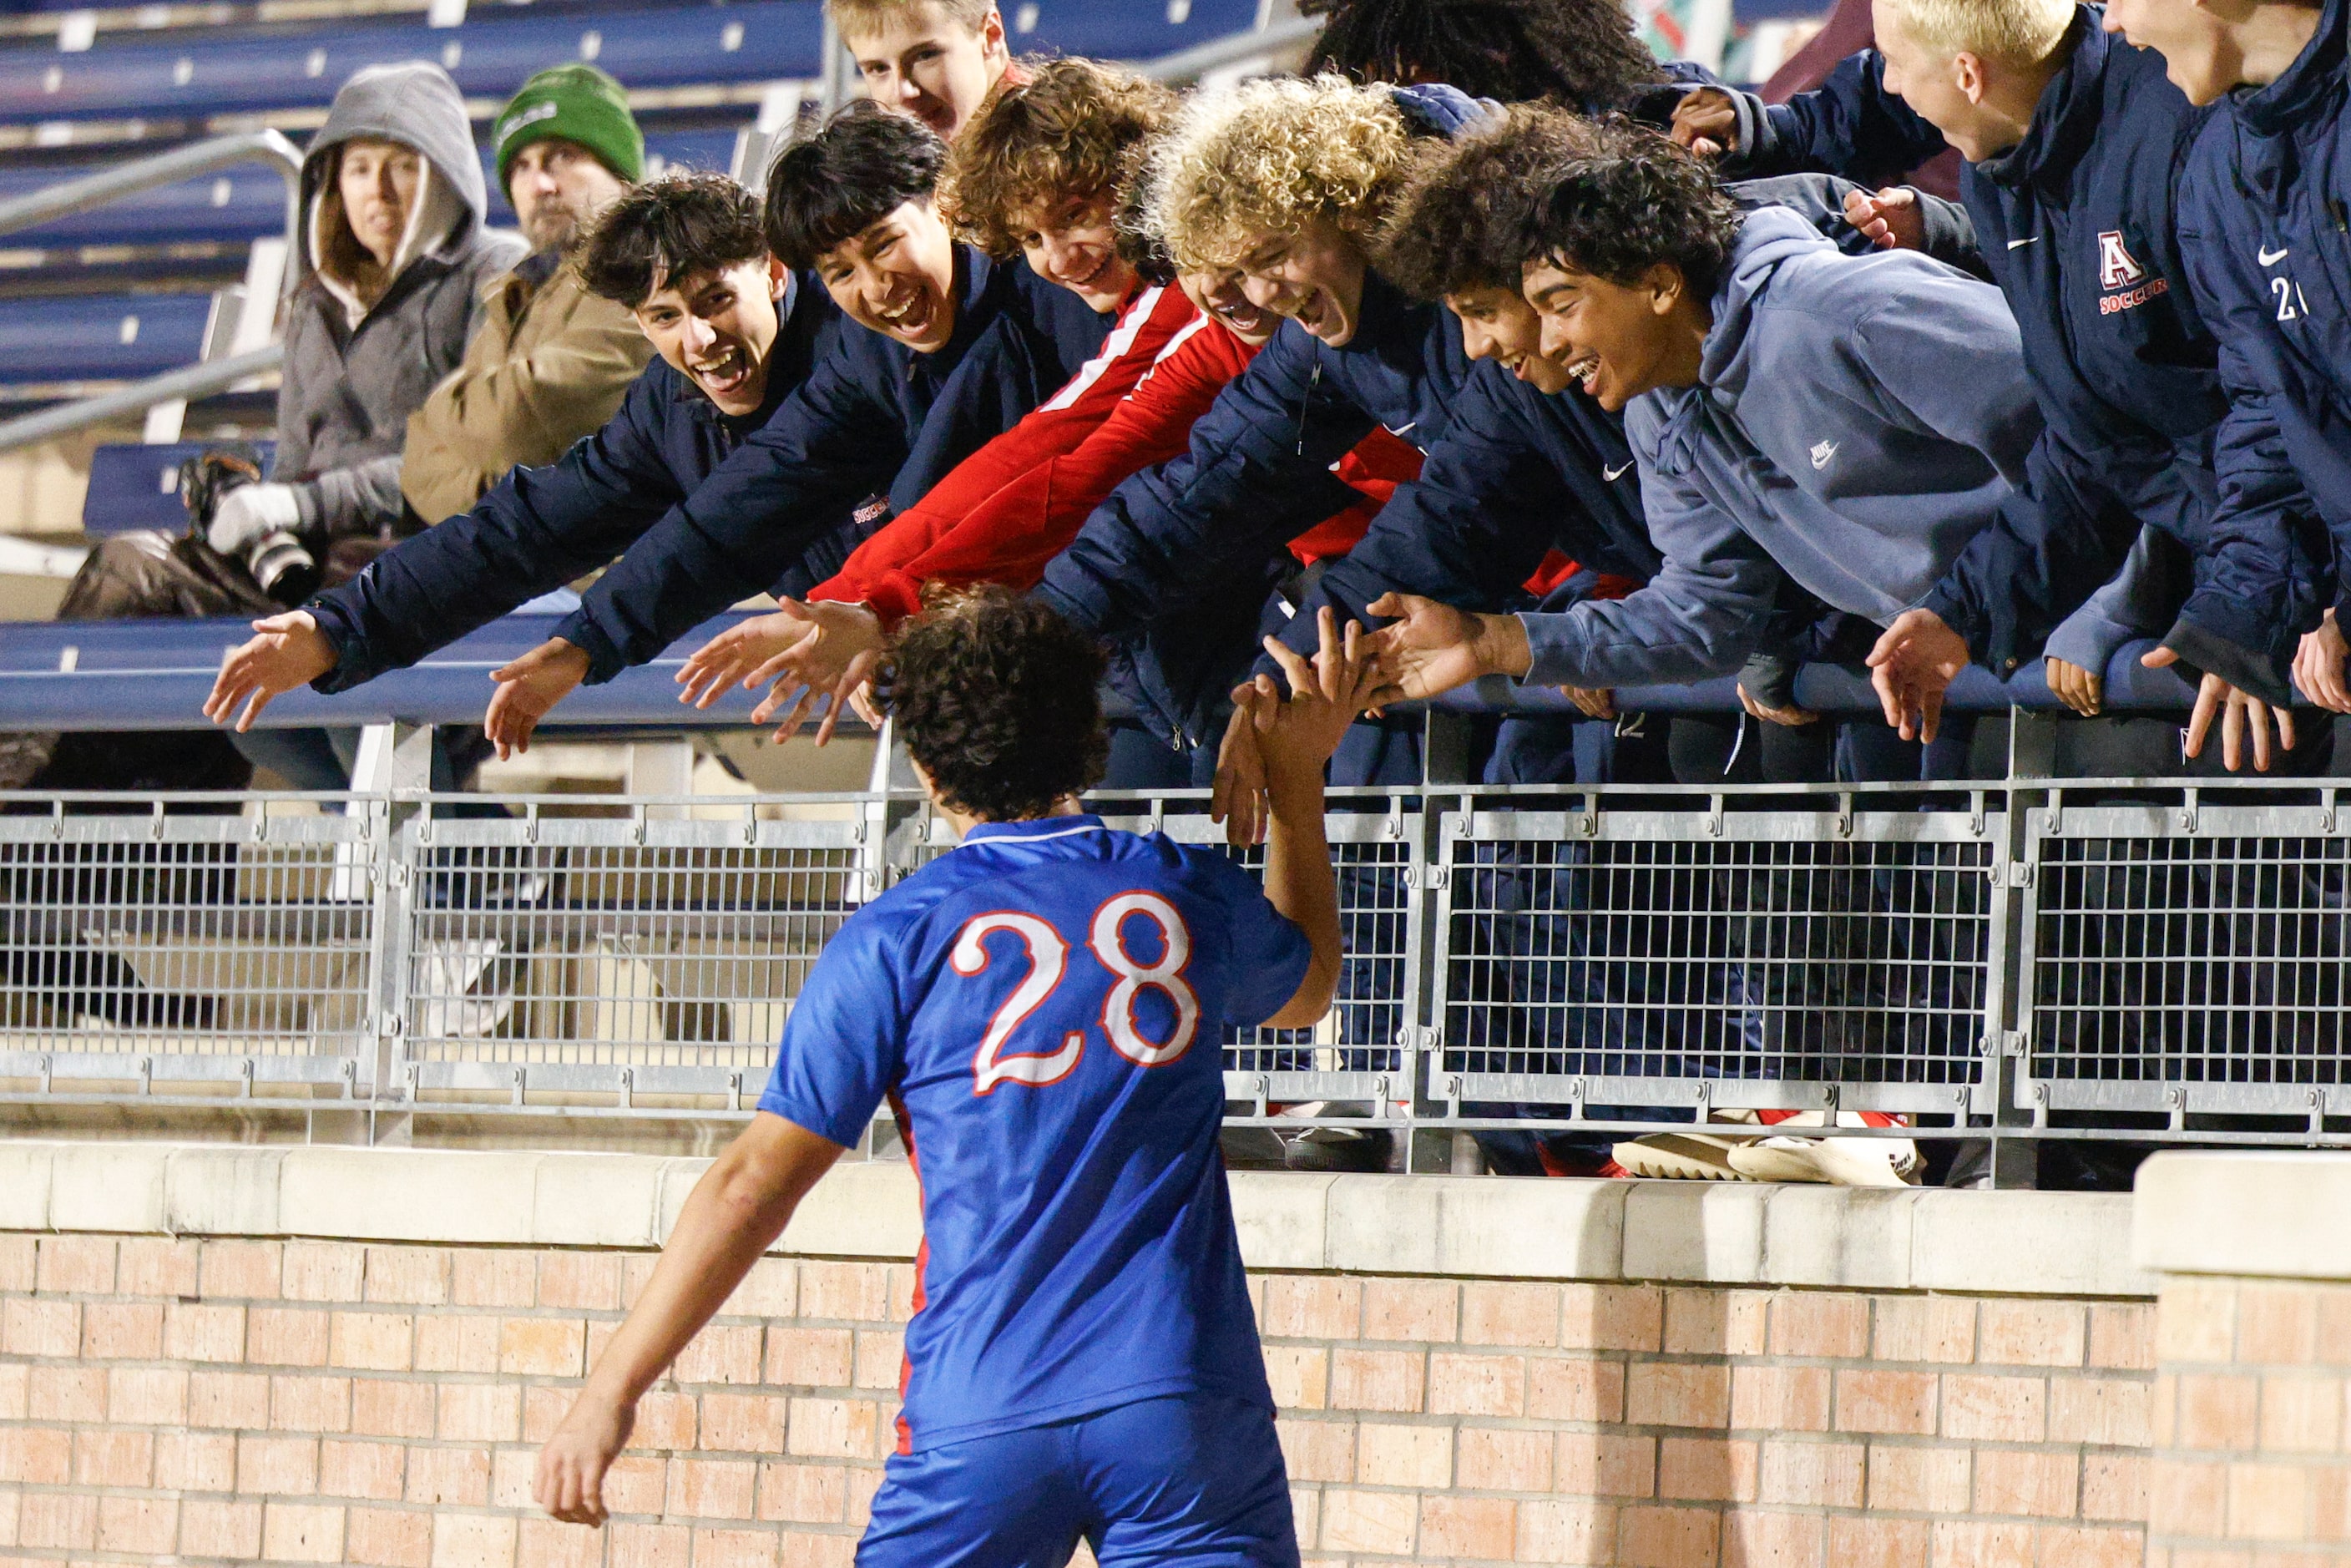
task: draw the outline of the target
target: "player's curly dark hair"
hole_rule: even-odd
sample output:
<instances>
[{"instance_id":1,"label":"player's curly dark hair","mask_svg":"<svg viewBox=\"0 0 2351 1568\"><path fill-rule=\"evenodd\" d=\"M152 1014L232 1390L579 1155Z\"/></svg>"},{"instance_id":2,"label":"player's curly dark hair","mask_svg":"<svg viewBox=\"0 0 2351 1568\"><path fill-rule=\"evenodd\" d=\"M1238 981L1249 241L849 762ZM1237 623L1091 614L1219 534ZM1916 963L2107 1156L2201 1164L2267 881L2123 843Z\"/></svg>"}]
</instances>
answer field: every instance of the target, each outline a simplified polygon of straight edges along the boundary
<instances>
[{"instance_id":1,"label":"player's curly dark hair","mask_svg":"<svg viewBox=\"0 0 2351 1568\"><path fill-rule=\"evenodd\" d=\"M1662 82L1664 76L1617 0L1304 0L1301 11L1329 17L1303 70L1341 72L1362 83L1448 83L1469 94L1509 102L1546 99L1593 114L1625 107L1639 89Z\"/></svg>"},{"instance_id":2,"label":"player's curly dark hair","mask_svg":"<svg viewBox=\"0 0 2351 1568\"><path fill-rule=\"evenodd\" d=\"M677 170L629 189L602 212L582 247L578 265L583 283L595 295L634 308L671 279L765 259L767 247L761 227L759 197L722 173Z\"/></svg>"},{"instance_id":3,"label":"player's curly dark hair","mask_svg":"<svg viewBox=\"0 0 2351 1568\"><path fill-rule=\"evenodd\" d=\"M1594 126L1596 147L1590 155L1573 160L1560 169L1547 195L1530 209L1525 256L1553 257L1582 272L1624 286L1633 285L1657 263L1672 264L1701 299L1710 295L1735 243L1740 221L1737 209L1701 160L1662 136L1625 122Z\"/></svg>"},{"instance_id":4,"label":"player's curly dark hair","mask_svg":"<svg viewBox=\"0 0 2351 1568\"><path fill-rule=\"evenodd\" d=\"M859 99L833 115L817 133L785 146L769 170L766 190L765 225L768 249L789 267L804 267L907 203L933 198L946 159L946 145L921 121L886 110L872 99Z\"/></svg>"},{"instance_id":5,"label":"player's curly dark hair","mask_svg":"<svg viewBox=\"0 0 2351 1568\"><path fill-rule=\"evenodd\" d=\"M1498 287L1517 292L1533 213L1561 168L1596 147L1591 123L1570 111L1537 104L1511 105L1499 123L1479 128L1419 162L1407 175L1374 248L1374 262L1382 275L1416 298L1432 300L1475 287Z\"/></svg>"},{"instance_id":6,"label":"player's curly dark hair","mask_svg":"<svg viewBox=\"0 0 2351 1568\"><path fill-rule=\"evenodd\" d=\"M947 805L990 821L1015 821L1046 816L1059 800L1091 789L1102 777L1109 751L1097 692L1105 660L1096 642L1046 606L1000 586L987 584L935 593L922 613L904 622L893 640L887 673L876 688L898 735Z\"/></svg>"}]
</instances>

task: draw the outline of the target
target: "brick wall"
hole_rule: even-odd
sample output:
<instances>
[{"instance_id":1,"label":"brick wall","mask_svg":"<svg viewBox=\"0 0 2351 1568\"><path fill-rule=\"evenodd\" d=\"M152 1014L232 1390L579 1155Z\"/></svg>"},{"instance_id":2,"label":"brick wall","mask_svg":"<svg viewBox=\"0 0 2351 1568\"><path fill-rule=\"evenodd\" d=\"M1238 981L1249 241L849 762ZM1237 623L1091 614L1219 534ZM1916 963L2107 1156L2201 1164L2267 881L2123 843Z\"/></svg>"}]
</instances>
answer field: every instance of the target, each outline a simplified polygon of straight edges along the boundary
<instances>
[{"instance_id":1,"label":"brick wall","mask_svg":"<svg viewBox=\"0 0 2351 1568\"><path fill-rule=\"evenodd\" d=\"M886 1442L912 1272L904 1263L771 1256L643 1407L637 1443L609 1483L616 1522L598 1533L534 1518L527 1498L535 1449L652 1266L648 1250L68 1234L0 1234L0 1550L24 1561L352 1563L391 1568L820 1568L849 1563ZM1938 1293L1505 1281L1268 1271L1254 1286L1310 1562L1623 1564L1629 1568L2138 1568L2143 1553L2154 1321L2147 1302ZM2233 1458L2201 1456L2235 1487L2267 1485Z\"/></svg>"},{"instance_id":2,"label":"brick wall","mask_svg":"<svg viewBox=\"0 0 2351 1568\"><path fill-rule=\"evenodd\" d=\"M2345 1427L2346 1376L2351 1376L2351 1284L2225 1278L2177 1280L2164 1287L2152 1419L2154 1492L2149 1568L2312 1568L2351 1562L2351 1455Z\"/></svg>"}]
</instances>

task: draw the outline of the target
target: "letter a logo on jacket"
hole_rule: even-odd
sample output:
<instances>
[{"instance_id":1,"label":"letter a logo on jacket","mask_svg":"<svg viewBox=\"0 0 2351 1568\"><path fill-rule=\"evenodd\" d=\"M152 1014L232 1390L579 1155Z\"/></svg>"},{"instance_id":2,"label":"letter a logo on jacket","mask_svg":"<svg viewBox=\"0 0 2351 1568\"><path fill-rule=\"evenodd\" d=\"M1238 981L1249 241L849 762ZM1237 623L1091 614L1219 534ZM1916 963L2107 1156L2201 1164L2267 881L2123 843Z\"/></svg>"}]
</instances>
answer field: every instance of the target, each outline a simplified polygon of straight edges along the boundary
<instances>
[{"instance_id":1,"label":"letter a logo on jacket","mask_svg":"<svg viewBox=\"0 0 2351 1568\"><path fill-rule=\"evenodd\" d=\"M2101 287L2106 289L2114 289L2138 282L2146 277L2145 269L2130 255L2125 246L2123 234L2118 231L2104 231L2098 234Z\"/></svg>"}]
</instances>

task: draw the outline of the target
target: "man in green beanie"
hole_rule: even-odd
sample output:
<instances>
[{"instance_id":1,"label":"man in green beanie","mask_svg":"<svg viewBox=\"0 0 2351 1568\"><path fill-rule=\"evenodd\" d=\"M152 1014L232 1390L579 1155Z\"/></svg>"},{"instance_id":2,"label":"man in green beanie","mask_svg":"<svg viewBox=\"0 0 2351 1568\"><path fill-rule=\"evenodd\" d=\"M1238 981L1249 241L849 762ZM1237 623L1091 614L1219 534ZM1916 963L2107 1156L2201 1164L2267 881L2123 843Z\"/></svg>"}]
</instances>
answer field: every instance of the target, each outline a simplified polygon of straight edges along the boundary
<instances>
[{"instance_id":1,"label":"man in green beanie","mask_svg":"<svg viewBox=\"0 0 2351 1568\"><path fill-rule=\"evenodd\" d=\"M409 421L402 476L403 496L416 517L427 525L468 509L512 466L546 465L613 417L626 388L651 358L651 347L625 308L588 292L568 260L599 212L643 177L643 141L619 82L592 66L567 63L540 72L528 80L491 124L496 171L533 254L483 289L475 329L459 369L440 383Z\"/></svg>"}]
</instances>

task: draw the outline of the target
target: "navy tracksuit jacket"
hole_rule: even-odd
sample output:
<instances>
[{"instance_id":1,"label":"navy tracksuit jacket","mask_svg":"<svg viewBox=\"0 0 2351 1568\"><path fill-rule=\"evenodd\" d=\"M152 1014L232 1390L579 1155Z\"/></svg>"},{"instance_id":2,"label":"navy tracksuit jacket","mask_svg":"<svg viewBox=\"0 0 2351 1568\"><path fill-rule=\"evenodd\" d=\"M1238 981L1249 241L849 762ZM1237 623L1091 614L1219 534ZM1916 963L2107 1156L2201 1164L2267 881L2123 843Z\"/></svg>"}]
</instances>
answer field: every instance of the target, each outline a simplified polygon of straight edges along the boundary
<instances>
[{"instance_id":1,"label":"navy tracksuit jacket","mask_svg":"<svg viewBox=\"0 0 2351 1568\"><path fill-rule=\"evenodd\" d=\"M2199 304L2221 343L2220 370L2230 404L2216 443L2220 503L2212 531L2220 564L2254 579L2264 612L2284 639L2311 627L2326 605L2345 606L2344 566L2351 558L2351 156L2346 156L2346 0L2326 0L2316 34L2289 68L2268 87L2241 89L2219 105L2189 156L2179 218L2181 246ZM2324 581L2305 561L2324 558L2325 544L2313 536L2321 526L2333 536L2336 580Z\"/></svg>"},{"instance_id":2,"label":"navy tracksuit jacket","mask_svg":"<svg viewBox=\"0 0 2351 1568\"><path fill-rule=\"evenodd\" d=\"M590 653L591 685L653 657L681 635L736 601L773 585L812 545L866 511L877 525L884 510L861 505L882 494L893 512L911 504L957 463L1046 400L1099 350L1110 324L1070 291L1039 278L1023 262L997 264L971 246L956 246L957 321L948 344L934 353L918 353L893 338L843 321L831 350L770 418L638 539L553 632Z\"/></svg>"},{"instance_id":3,"label":"navy tracksuit jacket","mask_svg":"<svg viewBox=\"0 0 2351 1568\"><path fill-rule=\"evenodd\" d=\"M402 541L347 582L305 605L340 653L336 667L312 684L323 693L347 690L392 669L405 667L533 599L611 562L699 485L750 433L774 415L831 348L841 319L812 272L795 273L786 317L772 351L764 404L753 414L729 418L686 378L656 357L631 386L613 418L549 466L512 470L471 509ZM854 540L830 540L845 552Z\"/></svg>"},{"instance_id":4,"label":"navy tracksuit jacket","mask_svg":"<svg viewBox=\"0 0 2351 1568\"><path fill-rule=\"evenodd\" d=\"M1986 262L2018 319L2027 368L2047 426L2027 465L2032 502L2008 507L1922 601L1966 637L1977 660L2004 675L2040 653L2052 631L2118 570L2143 523L2162 528L2201 554L2210 551L2215 494L2213 434L2225 406L2216 368L2218 348L2189 294L2175 214L2189 149L2209 119L2166 79L2161 57L2100 31L2101 7L2081 5L2068 37L2074 52L2043 95L2022 142L1999 156L1963 168L1960 188ZM1735 168L1828 168L1857 179L1880 177L1941 150L1942 137L1883 86L1883 57L1867 50L1843 62L1819 90L1782 105L1741 104L1741 129L1756 138ZM2262 606L2259 576L2211 558L2167 640L2186 657L2252 688L2282 696L2283 660L2292 653Z\"/></svg>"}]
</instances>

